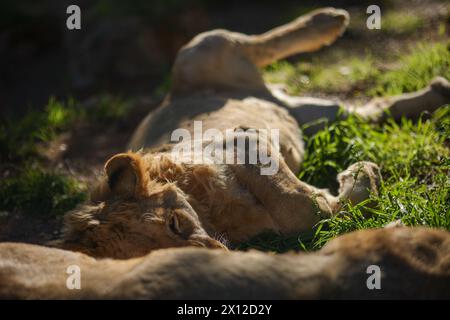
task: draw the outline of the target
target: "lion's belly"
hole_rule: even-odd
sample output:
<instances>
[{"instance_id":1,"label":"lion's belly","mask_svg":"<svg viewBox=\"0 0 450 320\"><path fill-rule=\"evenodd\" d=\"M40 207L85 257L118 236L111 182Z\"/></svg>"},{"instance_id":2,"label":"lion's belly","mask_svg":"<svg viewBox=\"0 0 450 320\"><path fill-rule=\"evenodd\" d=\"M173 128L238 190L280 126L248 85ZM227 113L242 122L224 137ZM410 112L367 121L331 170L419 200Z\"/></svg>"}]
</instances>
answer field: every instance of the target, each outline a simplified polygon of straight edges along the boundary
<instances>
[{"instance_id":1,"label":"lion's belly","mask_svg":"<svg viewBox=\"0 0 450 320\"><path fill-rule=\"evenodd\" d=\"M209 129L217 129L225 134L225 130L233 130L237 128L262 130L279 129L280 151L291 170L297 171L303 158L304 148L301 132L294 118L289 115L287 111L271 102L255 98L245 98L241 100L224 98L213 96L193 96L168 102L146 117L135 132L129 146L133 150L144 148L156 148L166 144L176 144L171 138L176 129L185 129L190 132L191 137L198 136L198 130L200 122L202 134Z\"/></svg>"}]
</instances>

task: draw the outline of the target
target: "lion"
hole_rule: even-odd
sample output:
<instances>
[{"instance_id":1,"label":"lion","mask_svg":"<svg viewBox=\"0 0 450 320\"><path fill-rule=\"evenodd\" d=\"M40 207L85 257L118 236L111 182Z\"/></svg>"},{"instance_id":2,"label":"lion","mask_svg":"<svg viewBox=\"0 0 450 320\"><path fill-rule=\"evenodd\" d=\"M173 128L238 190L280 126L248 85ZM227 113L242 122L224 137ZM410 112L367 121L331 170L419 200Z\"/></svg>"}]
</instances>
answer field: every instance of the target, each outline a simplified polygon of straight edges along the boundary
<instances>
[{"instance_id":1,"label":"lion","mask_svg":"<svg viewBox=\"0 0 450 320\"><path fill-rule=\"evenodd\" d=\"M304 144L300 126L324 118L331 121L337 118L340 108L339 103L313 98L288 96L278 89L271 89L264 82L259 69L277 60L297 53L314 51L335 41L345 30L349 21L349 14L343 9L323 8L302 16L292 22L259 35L249 35L223 30L215 30L198 35L179 51L172 72L172 84L170 92L160 106L143 119L131 138L127 152L114 155L105 163L105 175L92 192L90 202L81 206L66 216L61 247L86 253L95 257L128 258L141 256L154 249L185 246L195 246L224 249L247 240L263 232L270 231L282 234L291 234L311 230L318 221L335 215L346 202L357 203L368 198L371 192L376 194L380 181L380 173L377 164L366 162L355 163L338 175L339 192L336 196L327 189L320 189L299 180L295 175L304 158ZM346 108L343 116L354 113L374 121L381 121L388 110L395 119L404 116L414 117L425 111L433 111L450 101L450 84L444 78L437 78L425 89L404 95L374 100L360 108ZM226 136L222 139L200 139L200 147L214 143L214 150L231 146L233 163L198 162L172 156L180 146L195 159L199 150L181 141L173 141L173 132L180 129L195 137L195 126L199 121L204 131L212 130ZM238 138L243 138L258 151L264 150L277 167L271 174L260 174L268 165L259 158L252 162L247 160L252 156L249 148L242 151L237 144ZM255 134L256 130L276 131L279 139ZM237 159L240 151L246 161L240 163ZM225 133L228 129L235 133L230 136ZM309 130L319 130L313 126Z\"/></svg>"},{"instance_id":2,"label":"lion","mask_svg":"<svg viewBox=\"0 0 450 320\"><path fill-rule=\"evenodd\" d=\"M420 227L415 228L397 227L357 231L335 238L319 251L308 253L289 253L274 255L254 250L248 252L216 250L189 247L155 250L144 256L127 260L97 259L82 253L28 244L14 243L0 243L0 299L400 299L450 299L450 233L446 231ZM79 286L75 290L70 286L75 284L68 279L74 275L66 272L75 266L80 270ZM373 273L374 267L378 267L378 274Z\"/></svg>"}]
</instances>

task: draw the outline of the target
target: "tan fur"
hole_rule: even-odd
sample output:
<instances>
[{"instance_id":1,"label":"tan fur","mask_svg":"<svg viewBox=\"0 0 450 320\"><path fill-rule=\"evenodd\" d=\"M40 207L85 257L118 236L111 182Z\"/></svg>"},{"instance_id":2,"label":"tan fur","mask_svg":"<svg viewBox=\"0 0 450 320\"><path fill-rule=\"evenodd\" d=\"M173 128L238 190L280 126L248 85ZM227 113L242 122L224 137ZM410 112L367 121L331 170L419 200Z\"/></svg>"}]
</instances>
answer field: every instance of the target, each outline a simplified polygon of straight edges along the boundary
<instances>
[{"instance_id":1,"label":"tan fur","mask_svg":"<svg viewBox=\"0 0 450 320\"><path fill-rule=\"evenodd\" d=\"M172 162L167 155L151 153L143 155L127 153L117 155L107 162L106 171L113 177L101 182L92 196L93 203L81 206L65 216L64 242L59 246L67 249L81 251L96 257L130 258L142 255L154 249L192 245L214 248L225 248L217 239L238 243L246 240L264 231L270 230L287 234L309 229L322 217L328 216L339 209L340 205L339 199L330 195L327 190L321 190L307 185L298 180L284 163L279 175L266 176L266 182L262 183L257 167L253 170L243 165L228 166L206 165L190 165ZM359 198L365 198L369 192L366 188L376 188L378 181L378 168L370 163L360 163L348 169L359 177L356 182L353 178L342 183L342 197L355 199L356 194L363 193ZM178 234L169 227L174 215L178 221L182 219L184 231ZM110 170L115 160L125 167L114 166L119 173ZM128 184L132 180L137 186ZM141 185L141 181L146 181L146 185Z\"/></svg>"},{"instance_id":2,"label":"tan fur","mask_svg":"<svg viewBox=\"0 0 450 320\"><path fill-rule=\"evenodd\" d=\"M346 28L349 19L347 11L329 8L314 11L290 23L260 35L250 36L224 30L217 30L200 34L180 50L173 68L173 85L162 105L144 119L136 130L130 142L130 149L136 151L114 156L105 165L106 177L92 194L92 203L79 208L67 216L65 236L61 247L79 250L95 256L122 258L139 256L153 249L189 245L212 247L223 247L216 239L225 239L233 243L239 243L267 230L285 234L310 230L319 220L337 213L346 200L356 203L367 198L371 192L377 192L380 177L377 165L367 162L354 164L338 177L340 185L339 195L332 195L327 189L318 189L299 180L295 175L303 159L304 147L299 124L325 117L334 119L339 106L319 99L292 97L267 89L258 68L278 59L296 53L315 50L334 41ZM280 133L280 150L270 149L270 155L280 161L277 174L266 176L260 174L261 164L190 164L185 161L171 159L170 153L176 144L169 139L174 129L183 128L193 134L193 124L195 120L203 122L203 131L213 128L223 132L227 129L278 129ZM379 108L369 107L358 113L373 118L381 110L391 106L399 115L408 103L415 105L417 100L430 100L421 107L432 109L446 101L445 80L439 90L432 86L413 96L396 98ZM177 228L180 219L184 220L181 229L174 233L172 229ZM248 138L257 140L258 146L265 142L255 137Z\"/></svg>"},{"instance_id":3,"label":"tan fur","mask_svg":"<svg viewBox=\"0 0 450 320\"><path fill-rule=\"evenodd\" d=\"M157 250L143 257L128 260L94 259L84 254L26 244L0 243L0 298L38 299L103 299L107 298L120 299L304 299L333 298L372 299L377 298L450 299L450 232L423 228L398 228L358 231L334 239L320 251L307 254L289 254L274 255L256 251L244 252L227 252L220 250L208 250L200 248L181 248ZM78 265L81 270L81 290L69 290L66 286L68 265ZM366 269L371 265L378 265L381 271L381 290L368 290L366 283L369 276Z\"/></svg>"}]
</instances>

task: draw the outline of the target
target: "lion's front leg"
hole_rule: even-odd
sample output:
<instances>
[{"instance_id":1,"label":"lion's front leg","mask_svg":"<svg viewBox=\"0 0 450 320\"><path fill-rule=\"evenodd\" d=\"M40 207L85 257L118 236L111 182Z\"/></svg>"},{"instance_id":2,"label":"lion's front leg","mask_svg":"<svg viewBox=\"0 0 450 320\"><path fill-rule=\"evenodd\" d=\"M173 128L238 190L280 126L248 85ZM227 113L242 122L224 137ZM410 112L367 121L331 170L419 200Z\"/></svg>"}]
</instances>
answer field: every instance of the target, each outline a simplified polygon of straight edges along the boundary
<instances>
[{"instance_id":1,"label":"lion's front leg","mask_svg":"<svg viewBox=\"0 0 450 320\"><path fill-rule=\"evenodd\" d=\"M229 167L241 185L249 191L263 206L272 218L275 230L284 233L289 233L308 230L322 218L329 217L338 205L337 198L325 191L314 188L299 180L292 172L286 163L277 146L277 142L255 132L249 133L237 132L231 140L227 140L227 145L234 144L233 164Z\"/></svg>"},{"instance_id":2,"label":"lion's front leg","mask_svg":"<svg viewBox=\"0 0 450 320\"><path fill-rule=\"evenodd\" d=\"M233 165L232 170L239 182L249 190L268 211L279 232L287 234L306 231L312 229L319 220L330 217L341 209L343 203L349 201L355 204L368 198L371 192L377 192L380 179L378 166L369 162L359 162L351 166L346 170L337 176L340 184L339 196L334 196L327 190L317 188L301 181L294 175L280 155L279 160L279 170L272 175L261 175L261 164L251 164Z\"/></svg>"}]
</instances>

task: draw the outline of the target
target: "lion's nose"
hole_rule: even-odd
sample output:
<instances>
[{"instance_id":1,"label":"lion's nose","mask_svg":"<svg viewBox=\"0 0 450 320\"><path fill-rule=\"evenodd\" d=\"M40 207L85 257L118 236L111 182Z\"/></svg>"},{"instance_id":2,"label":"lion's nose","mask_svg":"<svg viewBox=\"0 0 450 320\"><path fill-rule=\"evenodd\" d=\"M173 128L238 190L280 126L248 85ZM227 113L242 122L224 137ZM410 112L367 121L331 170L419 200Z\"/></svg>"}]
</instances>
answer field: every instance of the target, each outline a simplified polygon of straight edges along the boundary
<instances>
[{"instance_id":1,"label":"lion's nose","mask_svg":"<svg viewBox=\"0 0 450 320\"><path fill-rule=\"evenodd\" d=\"M217 249L221 249L228 250L228 248L222 243L218 241L213 239L209 239L206 245L208 248Z\"/></svg>"},{"instance_id":2,"label":"lion's nose","mask_svg":"<svg viewBox=\"0 0 450 320\"><path fill-rule=\"evenodd\" d=\"M189 241L190 244L196 246L204 247L212 249L219 249L228 250L228 248L222 243L221 242L211 238L207 237L195 237Z\"/></svg>"}]
</instances>

